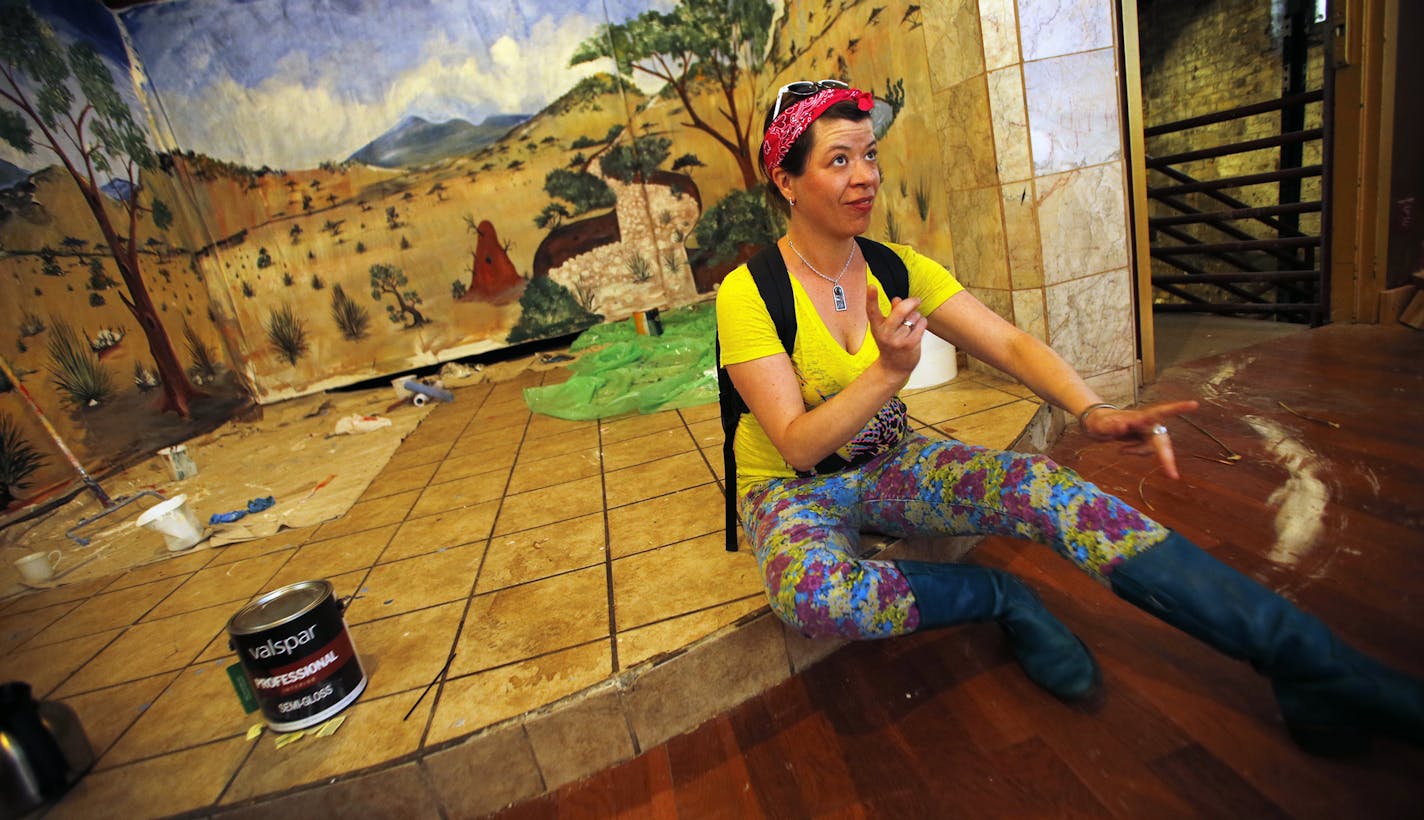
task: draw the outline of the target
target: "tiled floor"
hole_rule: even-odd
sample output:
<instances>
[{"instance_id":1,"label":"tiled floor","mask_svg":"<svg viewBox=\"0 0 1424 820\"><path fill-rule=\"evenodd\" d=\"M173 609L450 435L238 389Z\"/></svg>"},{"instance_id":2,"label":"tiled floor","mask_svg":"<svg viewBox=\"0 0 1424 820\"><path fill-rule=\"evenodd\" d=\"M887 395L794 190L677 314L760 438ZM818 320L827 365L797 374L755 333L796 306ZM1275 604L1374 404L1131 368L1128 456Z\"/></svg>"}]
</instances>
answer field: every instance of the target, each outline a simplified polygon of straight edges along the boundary
<instances>
[{"instance_id":1,"label":"tiled floor","mask_svg":"<svg viewBox=\"0 0 1424 820\"><path fill-rule=\"evenodd\" d=\"M113 576L12 599L0 609L0 679L26 679L46 699L64 701L76 710L98 756L96 767L48 816L145 816L212 811L356 772L400 763L608 680L682 648L765 607L752 555L723 550L720 433L716 405L596 422L570 422L529 413L520 390L566 375L556 370L462 389L421 423L347 514L320 526L178 557ZM340 596L354 596L345 614L370 683L338 733L276 749L271 732L254 741L245 736L258 717L242 713L223 668L233 661L224 626L242 604L265 590L312 578L329 578ZM970 441L1002 446L1016 438L1040 406L1021 387L964 372L953 383L906 396L914 421ZM426 690L450 659L444 681Z\"/></svg>"}]
</instances>

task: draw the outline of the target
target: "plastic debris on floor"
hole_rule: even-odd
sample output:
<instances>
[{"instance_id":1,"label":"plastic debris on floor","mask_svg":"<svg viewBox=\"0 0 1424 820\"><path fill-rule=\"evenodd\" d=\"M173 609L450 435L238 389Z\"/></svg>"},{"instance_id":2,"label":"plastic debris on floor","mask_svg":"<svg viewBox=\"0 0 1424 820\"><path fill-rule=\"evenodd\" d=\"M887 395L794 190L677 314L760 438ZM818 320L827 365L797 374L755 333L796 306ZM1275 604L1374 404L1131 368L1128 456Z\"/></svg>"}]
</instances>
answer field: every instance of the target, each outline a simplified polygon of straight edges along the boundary
<instances>
[{"instance_id":1,"label":"plastic debris on floor","mask_svg":"<svg viewBox=\"0 0 1424 820\"><path fill-rule=\"evenodd\" d=\"M527 388L522 392L530 411L570 420L586 420L611 417L634 411L645 413L712 403L718 399L715 356L716 309L711 301L661 312L661 335L640 335L632 319L594 326L579 336L570 347L571 352L589 351L567 366L574 374L562 384Z\"/></svg>"}]
</instances>

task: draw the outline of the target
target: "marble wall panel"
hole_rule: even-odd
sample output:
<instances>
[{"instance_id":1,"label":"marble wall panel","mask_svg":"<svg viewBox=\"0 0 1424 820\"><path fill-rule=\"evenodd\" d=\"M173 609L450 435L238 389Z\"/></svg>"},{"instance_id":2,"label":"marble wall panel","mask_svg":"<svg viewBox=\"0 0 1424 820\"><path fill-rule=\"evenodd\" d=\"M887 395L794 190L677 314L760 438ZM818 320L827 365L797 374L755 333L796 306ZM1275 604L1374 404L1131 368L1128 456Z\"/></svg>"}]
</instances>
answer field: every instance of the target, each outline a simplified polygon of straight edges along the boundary
<instances>
[{"instance_id":1,"label":"marble wall panel","mask_svg":"<svg viewBox=\"0 0 1424 820\"><path fill-rule=\"evenodd\" d=\"M956 277L967 286L1008 290L1011 286L1006 241L1000 205L999 189L994 187L948 192L948 203L954 222Z\"/></svg>"},{"instance_id":2,"label":"marble wall panel","mask_svg":"<svg viewBox=\"0 0 1424 820\"><path fill-rule=\"evenodd\" d=\"M1012 295L1009 290L974 286L965 286L968 291L997 314L1008 321L1013 322L1013 304Z\"/></svg>"},{"instance_id":3,"label":"marble wall panel","mask_svg":"<svg viewBox=\"0 0 1424 820\"><path fill-rule=\"evenodd\" d=\"M1030 180L1003 185L1000 189L1001 194L1008 258L1012 287L1018 289L1042 286L1044 282L1034 183Z\"/></svg>"},{"instance_id":4,"label":"marble wall panel","mask_svg":"<svg viewBox=\"0 0 1424 820\"><path fill-rule=\"evenodd\" d=\"M1033 170L1030 157L1030 140L1028 115L1025 103L1022 68L1014 65L1007 68L989 72L987 76L998 177L1000 181L1022 180L1031 177Z\"/></svg>"},{"instance_id":5,"label":"marble wall panel","mask_svg":"<svg viewBox=\"0 0 1424 820\"><path fill-rule=\"evenodd\" d=\"M922 14L929 61L929 75L932 91L939 92L984 72L984 51L981 43L980 22L976 0L938 0L923 5Z\"/></svg>"},{"instance_id":6,"label":"marble wall panel","mask_svg":"<svg viewBox=\"0 0 1424 820\"><path fill-rule=\"evenodd\" d=\"M1028 289L1016 289L1011 292L1014 323L1020 328L1042 341L1047 341L1047 330L1045 308L1045 296L1043 288L1030 288Z\"/></svg>"},{"instance_id":7,"label":"marble wall panel","mask_svg":"<svg viewBox=\"0 0 1424 820\"><path fill-rule=\"evenodd\" d=\"M1036 180L1039 225L1044 280L1049 285L1128 265L1126 205L1122 163L1114 162L1042 177Z\"/></svg>"},{"instance_id":8,"label":"marble wall panel","mask_svg":"<svg viewBox=\"0 0 1424 820\"><path fill-rule=\"evenodd\" d=\"M1126 267L1047 287L1045 293L1049 344L1085 377L1130 367L1135 360L1133 297L1131 278Z\"/></svg>"},{"instance_id":9,"label":"marble wall panel","mask_svg":"<svg viewBox=\"0 0 1424 820\"><path fill-rule=\"evenodd\" d=\"M1137 377L1137 367L1133 366L1114 370L1086 378L1086 383L1106 401L1125 407L1136 404L1138 400Z\"/></svg>"},{"instance_id":10,"label":"marble wall panel","mask_svg":"<svg viewBox=\"0 0 1424 820\"><path fill-rule=\"evenodd\" d=\"M983 42L983 48L986 68L992 70L1020 62L1017 15L1014 0L979 0L979 13Z\"/></svg>"},{"instance_id":11,"label":"marble wall panel","mask_svg":"<svg viewBox=\"0 0 1424 820\"><path fill-rule=\"evenodd\" d=\"M943 184L949 191L993 185L998 181L987 85L983 74L951 87L935 96L935 104L938 108L941 149L945 164Z\"/></svg>"},{"instance_id":12,"label":"marble wall panel","mask_svg":"<svg viewBox=\"0 0 1424 820\"><path fill-rule=\"evenodd\" d=\"M1101 48L1112 47L1114 39L1113 3L1109 0L1018 0L1018 19L1023 57L1027 61Z\"/></svg>"},{"instance_id":13,"label":"marble wall panel","mask_svg":"<svg viewBox=\"0 0 1424 820\"><path fill-rule=\"evenodd\" d=\"M1110 161L1122 157L1122 141L1114 51L1108 48L1024 64L1024 83L1034 171L1041 175Z\"/></svg>"}]
</instances>

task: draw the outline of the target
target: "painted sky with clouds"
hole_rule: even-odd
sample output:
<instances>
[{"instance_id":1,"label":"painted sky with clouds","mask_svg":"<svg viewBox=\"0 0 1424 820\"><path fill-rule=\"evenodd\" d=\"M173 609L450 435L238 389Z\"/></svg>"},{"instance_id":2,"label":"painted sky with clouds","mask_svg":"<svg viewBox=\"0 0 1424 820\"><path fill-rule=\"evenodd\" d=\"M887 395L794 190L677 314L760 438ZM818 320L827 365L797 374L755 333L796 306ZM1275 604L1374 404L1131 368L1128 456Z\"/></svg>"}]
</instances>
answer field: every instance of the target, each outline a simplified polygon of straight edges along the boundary
<instances>
[{"instance_id":1,"label":"painted sky with clouds","mask_svg":"<svg viewBox=\"0 0 1424 820\"><path fill-rule=\"evenodd\" d=\"M604 22L627 20L650 8L671 9L671 0L467 0L191 0L135 6L119 14L178 146L254 167L301 168L342 160L410 115L438 122L458 117L477 124L491 114L534 113L558 97L583 75L612 68L611 63L568 66L574 50Z\"/></svg>"},{"instance_id":2,"label":"painted sky with clouds","mask_svg":"<svg viewBox=\"0 0 1424 820\"><path fill-rule=\"evenodd\" d=\"M147 78L147 98L179 148L254 167L311 168L326 160L341 161L410 115L436 122L459 118L478 124L491 114L536 113L590 73L613 70L611 60L569 67L572 52L604 22L623 22L648 9L671 10L673 0L383 0L178 0L133 6L118 15ZM136 99L122 44L111 13L96 0L29 0L65 43L84 35L111 65L121 95ZM25 158L0 142L0 157L33 171L54 160L47 150ZM147 120L142 106L135 106L136 119Z\"/></svg>"}]
</instances>

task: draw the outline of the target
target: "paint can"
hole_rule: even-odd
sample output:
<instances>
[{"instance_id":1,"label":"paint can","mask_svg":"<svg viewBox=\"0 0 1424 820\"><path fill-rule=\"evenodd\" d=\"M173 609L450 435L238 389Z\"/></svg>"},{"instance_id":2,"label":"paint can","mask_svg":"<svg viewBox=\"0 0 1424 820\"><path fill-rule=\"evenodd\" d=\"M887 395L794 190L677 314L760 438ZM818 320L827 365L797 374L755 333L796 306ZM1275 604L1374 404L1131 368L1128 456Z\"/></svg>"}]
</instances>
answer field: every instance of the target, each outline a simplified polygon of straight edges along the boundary
<instances>
[{"instance_id":1,"label":"paint can","mask_svg":"<svg viewBox=\"0 0 1424 820\"><path fill-rule=\"evenodd\" d=\"M655 309L634 312L632 317L635 330L639 335L660 336L664 332L658 309Z\"/></svg>"},{"instance_id":2,"label":"paint can","mask_svg":"<svg viewBox=\"0 0 1424 820\"><path fill-rule=\"evenodd\" d=\"M185 445L179 444L157 450L157 454L165 461L169 468L174 480L181 480L198 474L198 468L188 451Z\"/></svg>"},{"instance_id":3,"label":"paint can","mask_svg":"<svg viewBox=\"0 0 1424 820\"><path fill-rule=\"evenodd\" d=\"M229 646L238 652L243 669L256 694L265 721L273 731L294 731L325 721L351 704L364 690L367 681L344 622L342 605L337 601L328 580L298 582L268 593L242 608L228 621Z\"/></svg>"}]
</instances>

